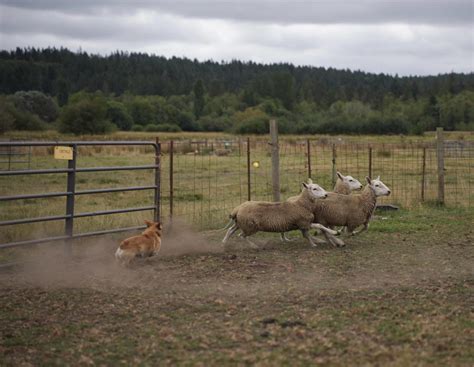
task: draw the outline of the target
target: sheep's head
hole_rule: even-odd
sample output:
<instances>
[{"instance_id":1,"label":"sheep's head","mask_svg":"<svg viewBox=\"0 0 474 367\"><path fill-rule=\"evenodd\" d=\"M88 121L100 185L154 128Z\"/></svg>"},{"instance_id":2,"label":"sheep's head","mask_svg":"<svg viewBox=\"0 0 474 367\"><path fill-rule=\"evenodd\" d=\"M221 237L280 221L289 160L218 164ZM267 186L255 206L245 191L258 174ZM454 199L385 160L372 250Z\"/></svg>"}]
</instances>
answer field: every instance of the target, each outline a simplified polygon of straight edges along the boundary
<instances>
[{"instance_id":1,"label":"sheep's head","mask_svg":"<svg viewBox=\"0 0 474 367\"><path fill-rule=\"evenodd\" d=\"M366 177L368 184L374 192L377 197L380 196L386 196L390 195L391 191L380 179L380 176L376 177L378 178L372 180L368 177Z\"/></svg>"},{"instance_id":2,"label":"sheep's head","mask_svg":"<svg viewBox=\"0 0 474 367\"><path fill-rule=\"evenodd\" d=\"M302 186L303 184L303 190L307 190L311 197L315 199L326 198L328 195L326 191L320 186L316 184L312 183L304 183L303 181Z\"/></svg>"},{"instance_id":3,"label":"sheep's head","mask_svg":"<svg viewBox=\"0 0 474 367\"><path fill-rule=\"evenodd\" d=\"M351 191L358 190L362 189L362 184L356 179L351 176L345 176L343 175L339 172L337 172L337 175L340 180L345 184L348 186Z\"/></svg>"}]
</instances>

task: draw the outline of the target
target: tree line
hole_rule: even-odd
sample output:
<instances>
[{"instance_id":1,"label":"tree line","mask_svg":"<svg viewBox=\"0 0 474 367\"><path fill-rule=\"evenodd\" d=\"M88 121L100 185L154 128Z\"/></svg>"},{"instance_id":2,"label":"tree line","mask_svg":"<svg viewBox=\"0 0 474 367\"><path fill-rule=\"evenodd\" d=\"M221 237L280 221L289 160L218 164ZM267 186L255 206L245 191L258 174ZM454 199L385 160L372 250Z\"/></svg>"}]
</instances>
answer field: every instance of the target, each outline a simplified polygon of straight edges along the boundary
<instances>
[{"instance_id":1,"label":"tree line","mask_svg":"<svg viewBox=\"0 0 474 367\"><path fill-rule=\"evenodd\" d=\"M434 76L417 76L403 77L321 67L297 66L285 63L268 65L234 60L230 62L200 61L176 57L168 58L140 53L116 52L107 56L92 55L82 51L72 52L64 48L26 49L18 48L12 51L0 51L0 130L58 128L66 132L81 133L107 132L114 129L158 131L228 131L236 133L266 133L268 119L277 117L282 133L421 133L441 125L448 130L474 129L474 74L452 73Z\"/></svg>"}]
</instances>

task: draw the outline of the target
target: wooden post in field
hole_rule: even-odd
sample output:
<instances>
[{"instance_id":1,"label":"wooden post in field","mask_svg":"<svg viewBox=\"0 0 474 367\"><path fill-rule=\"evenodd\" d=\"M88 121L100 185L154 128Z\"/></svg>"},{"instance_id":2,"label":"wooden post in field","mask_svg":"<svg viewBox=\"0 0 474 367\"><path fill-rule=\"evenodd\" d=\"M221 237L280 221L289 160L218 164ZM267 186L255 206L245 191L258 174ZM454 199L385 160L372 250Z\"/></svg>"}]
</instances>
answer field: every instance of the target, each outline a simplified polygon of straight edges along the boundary
<instances>
[{"instance_id":1,"label":"wooden post in field","mask_svg":"<svg viewBox=\"0 0 474 367\"><path fill-rule=\"evenodd\" d=\"M373 147L369 146L368 156L369 160L368 167L368 177L372 179L372 148Z\"/></svg>"},{"instance_id":2,"label":"wooden post in field","mask_svg":"<svg viewBox=\"0 0 474 367\"><path fill-rule=\"evenodd\" d=\"M248 201L252 200L251 199L251 171L250 164L251 166L250 159L250 138L247 138L247 191Z\"/></svg>"},{"instance_id":3,"label":"wooden post in field","mask_svg":"<svg viewBox=\"0 0 474 367\"><path fill-rule=\"evenodd\" d=\"M312 173L311 170L311 148L310 141L308 138L306 142L307 146L307 156L308 174L308 178L312 179L311 178Z\"/></svg>"},{"instance_id":4,"label":"wooden post in field","mask_svg":"<svg viewBox=\"0 0 474 367\"><path fill-rule=\"evenodd\" d=\"M279 176L280 178L279 167L279 155L278 132L278 128L277 121L274 119L270 120L271 149L272 171L272 178L273 198L274 202L280 202L280 183Z\"/></svg>"},{"instance_id":5,"label":"wooden post in field","mask_svg":"<svg viewBox=\"0 0 474 367\"><path fill-rule=\"evenodd\" d=\"M169 208L170 220L171 221L173 216L174 198L174 142L172 139L169 143L169 152L170 158L169 165L169 196L170 194L169 200L170 210Z\"/></svg>"},{"instance_id":6,"label":"wooden post in field","mask_svg":"<svg viewBox=\"0 0 474 367\"><path fill-rule=\"evenodd\" d=\"M159 138L160 137L156 137L155 142L155 173L154 206L155 206L154 213L154 220L158 222L161 218L161 214L160 210L161 204L161 144Z\"/></svg>"},{"instance_id":7,"label":"wooden post in field","mask_svg":"<svg viewBox=\"0 0 474 367\"><path fill-rule=\"evenodd\" d=\"M438 203L443 206L445 202L445 192L444 169L444 143L443 128L439 126L436 131L437 143L437 158L438 180Z\"/></svg>"},{"instance_id":8,"label":"wooden post in field","mask_svg":"<svg viewBox=\"0 0 474 367\"><path fill-rule=\"evenodd\" d=\"M334 186L336 182L336 146L334 142L332 145L332 186Z\"/></svg>"},{"instance_id":9,"label":"wooden post in field","mask_svg":"<svg viewBox=\"0 0 474 367\"><path fill-rule=\"evenodd\" d=\"M422 156L422 168L421 187L421 201L423 202L425 199L425 183L426 165L426 147L423 147Z\"/></svg>"}]
</instances>

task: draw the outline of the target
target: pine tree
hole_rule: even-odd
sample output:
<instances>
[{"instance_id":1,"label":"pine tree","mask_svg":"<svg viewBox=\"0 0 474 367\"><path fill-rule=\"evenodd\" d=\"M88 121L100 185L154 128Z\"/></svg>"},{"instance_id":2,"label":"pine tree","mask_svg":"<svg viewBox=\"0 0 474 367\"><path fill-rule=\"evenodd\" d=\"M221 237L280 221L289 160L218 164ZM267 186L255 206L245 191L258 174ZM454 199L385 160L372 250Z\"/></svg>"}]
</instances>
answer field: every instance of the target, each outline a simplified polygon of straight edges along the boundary
<instances>
[{"instance_id":1,"label":"pine tree","mask_svg":"<svg viewBox=\"0 0 474 367\"><path fill-rule=\"evenodd\" d=\"M201 79L199 79L195 84L193 89L194 95L194 114L197 121L202 115L205 103L204 96L204 87L203 83Z\"/></svg>"}]
</instances>

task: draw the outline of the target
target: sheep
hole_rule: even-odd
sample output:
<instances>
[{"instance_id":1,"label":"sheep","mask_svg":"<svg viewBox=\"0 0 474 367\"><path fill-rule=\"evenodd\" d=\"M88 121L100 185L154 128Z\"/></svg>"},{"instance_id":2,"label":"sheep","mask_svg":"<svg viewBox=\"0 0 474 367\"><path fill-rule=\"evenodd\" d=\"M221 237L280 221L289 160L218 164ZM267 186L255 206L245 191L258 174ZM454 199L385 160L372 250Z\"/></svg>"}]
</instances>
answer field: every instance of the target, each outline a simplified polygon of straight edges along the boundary
<instances>
[{"instance_id":1,"label":"sheep","mask_svg":"<svg viewBox=\"0 0 474 367\"><path fill-rule=\"evenodd\" d=\"M351 176L343 176L338 170L337 175L338 179L337 180L332 193L328 193L328 196L330 196L334 193L348 195L353 191L362 189L362 184L356 179ZM281 240L285 242L289 242L293 240L288 239L285 233L280 233ZM293 201L297 199L296 195L295 197L290 197L287 201ZM312 183L311 178L307 182Z\"/></svg>"},{"instance_id":2,"label":"sheep","mask_svg":"<svg viewBox=\"0 0 474 367\"><path fill-rule=\"evenodd\" d=\"M362 184L356 179L351 176L345 176L343 175L339 172L337 172L337 176L338 178L334 187L333 192L333 193L344 194L342 195L347 195L351 194L352 191L362 189Z\"/></svg>"},{"instance_id":3,"label":"sheep","mask_svg":"<svg viewBox=\"0 0 474 367\"><path fill-rule=\"evenodd\" d=\"M323 201L318 199L313 206L314 221L325 226L346 226L349 234L354 235L358 234L368 229L369 221L376 207L377 197L390 195L391 191L380 179L380 175L376 179L372 180L366 176L367 184L361 194L349 195L333 194ZM355 229L363 224L362 230L355 231ZM322 233L328 238L327 232ZM331 242L331 239L327 239Z\"/></svg>"},{"instance_id":4,"label":"sheep","mask_svg":"<svg viewBox=\"0 0 474 367\"><path fill-rule=\"evenodd\" d=\"M312 246L317 246L309 234L309 228L321 229L324 233L337 234L337 232L313 222L314 216L312 213L312 208L316 199L327 197L327 192L318 185L311 183L309 184L303 183L302 192L294 202L270 202L252 201L244 203L235 208L229 216L234 223L228 230L222 242L225 244L230 237L239 229L242 231L242 236L250 243L253 248L257 247L247 237L260 231L269 232L284 232L299 229Z\"/></svg>"}]
</instances>

